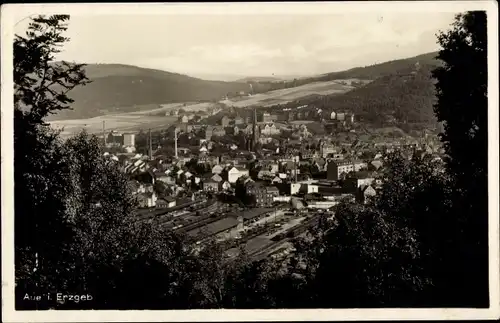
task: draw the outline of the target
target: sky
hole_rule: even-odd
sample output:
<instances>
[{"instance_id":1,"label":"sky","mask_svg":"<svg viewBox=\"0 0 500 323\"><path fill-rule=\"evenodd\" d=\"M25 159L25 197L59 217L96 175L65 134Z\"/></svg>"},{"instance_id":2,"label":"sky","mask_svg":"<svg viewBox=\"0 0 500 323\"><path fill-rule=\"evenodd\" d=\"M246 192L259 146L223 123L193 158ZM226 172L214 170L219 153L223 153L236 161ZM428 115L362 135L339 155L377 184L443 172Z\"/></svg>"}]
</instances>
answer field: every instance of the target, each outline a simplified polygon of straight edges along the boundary
<instances>
[{"instance_id":1,"label":"sky","mask_svg":"<svg viewBox=\"0 0 500 323\"><path fill-rule=\"evenodd\" d=\"M66 35L71 39L58 58L83 63L118 63L158 69L195 76L222 75L257 76L314 75L414 56L438 50L436 35L440 30L447 30L453 21L454 13L424 12L420 13L398 12L377 13L362 12L345 14L277 14L259 15L255 14L179 15L72 15ZM20 31L21 26L16 26L16 32Z\"/></svg>"}]
</instances>

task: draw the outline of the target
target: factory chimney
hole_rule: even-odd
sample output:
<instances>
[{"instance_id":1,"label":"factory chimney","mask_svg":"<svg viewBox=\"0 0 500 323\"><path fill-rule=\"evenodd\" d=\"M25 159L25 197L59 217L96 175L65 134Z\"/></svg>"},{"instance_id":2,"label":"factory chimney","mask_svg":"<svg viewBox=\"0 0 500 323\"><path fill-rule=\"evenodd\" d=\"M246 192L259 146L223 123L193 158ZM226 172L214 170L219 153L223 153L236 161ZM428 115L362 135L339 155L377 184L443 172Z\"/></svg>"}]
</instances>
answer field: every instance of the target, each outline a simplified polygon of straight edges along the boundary
<instances>
[{"instance_id":1,"label":"factory chimney","mask_svg":"<svg viewBox=\"0 0 500 323\"><path fill-rule=\"evenodd\" d=\"M255 151L256 145L258 141L258 137L257 122L257 110L258 109L254 108L253 115L253 121L252 146L252 151L256 152Z\"/></svg>"},{"instance_id":2,"label":"factory chimney","mask_svg":"<svg viewBox=\"0 0 500 323\"><path fill-rule=\"evenodd\" d=\"M298 157L294 156L294 175L295 183L297 183L297 158Z\"/></svg>"},{"instance_id":3,"label":"factory chimney","mask_svg":"<svg viewBox=\"0 0 500 323\"><path fill-rule=\"evenodd\" d=\"M178 156L178 142L177 144L178 139L177 135L178 129L176 126L174 129L174 139L175 149L174 147L175 151L175 157L177 160Z\"/></svg>"},{"instance_id":4,"label":"factory chimney","mask_svg":"<svg viewBox=\"0 0 500 323\"><path fill-rule=\"evenodd\" d=\"M152 147L152 142L151 129L149 129L149 159L152 160L152 154L153 156Z\"/></svg>"},{"instance_id":5,"label":"factory chimney","mask_svg":"<svg viewBox=\"0 0 500 323\"><path fill-rule=\"evenodd\" d=\"M105 121L103 121L103 139L104 147L106 147L106 142L105 127Z\"/></svg>"}]
</instances>

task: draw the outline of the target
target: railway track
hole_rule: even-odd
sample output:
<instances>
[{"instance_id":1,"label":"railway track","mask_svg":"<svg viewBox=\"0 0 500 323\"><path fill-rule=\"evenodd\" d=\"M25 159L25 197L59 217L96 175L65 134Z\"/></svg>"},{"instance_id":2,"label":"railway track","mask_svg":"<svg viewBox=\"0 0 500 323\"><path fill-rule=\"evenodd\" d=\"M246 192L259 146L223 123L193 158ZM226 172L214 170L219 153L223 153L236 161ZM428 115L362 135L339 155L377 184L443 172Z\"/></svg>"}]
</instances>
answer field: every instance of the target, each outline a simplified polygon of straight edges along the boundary
<instances>
[{"instance_id":1,"label":"railway track","mask_svg":"<svg viewBox=\"0 0 500 323\"><path fill-rule=\"evenodd\" d=\"M174 218L174 219L170 218L163 221L157 223L160 225L167 226L168 224L170 229L175 228L173 224L174 221L179 221L182 223L184 219L194 216L199 212L207 213L196 218L196 222L187 224L173 230L179 230L188 231L212 222L222 218L222 217L215 218L211 218L208 213L216 210L219 205L218 201L211 201L211 204L207 206L201 208L187 213ZM209 219L213 221L204 221Z\"/></svg>"},{"instance_id":2,"label":"railway track","mask_svg":"<svg viewBox=\"0 0 500 323\"><path fill-rule=\"evenodd\" d=\"M320 216L315 216L304 223L292 228L285 232L277 236L272 239L274 242L268 245L261 249L249 254L250 257L256 261L262 260L268 256L270 251L278 248L285 243L291 241L295 237L299 235L318 222Z\"/></svg>"},{"instance_id":3,"label":"railway track","mask_svg":"<svg viewBox=\"0 0 500 323\"><path fill-rule=\"evenodd\" d=\"M151 210L149 213L143 212L143 214L137 215L134 222L140 222L144 221L153 220L160 225L170 221L171 219L170 217L164 218L168 214L175 211L180 211L191 206L201 202L192 202L186 203L174 208L166 209ZM203 209L203 205L201 207L178 217L177 218L187 217L185 216L193 214L202 209ZM208 207L212 206L217 201L212 201L207 201L200 204L205 204L210 203Z\"/></svg>"},{"instance_id":4,"label":"railway track","mask_svg":"<svg viewBox=\"0 0 500 323\"><path fill-rule=\"evenodd\" d=\"M259 261L264 259L268 257L271 251L277 249L283 245L291 240L291 238L286 238L284 239L273 243L253 253L252 253L248 255L255 261Z\"/></svg>"}]
</instances>

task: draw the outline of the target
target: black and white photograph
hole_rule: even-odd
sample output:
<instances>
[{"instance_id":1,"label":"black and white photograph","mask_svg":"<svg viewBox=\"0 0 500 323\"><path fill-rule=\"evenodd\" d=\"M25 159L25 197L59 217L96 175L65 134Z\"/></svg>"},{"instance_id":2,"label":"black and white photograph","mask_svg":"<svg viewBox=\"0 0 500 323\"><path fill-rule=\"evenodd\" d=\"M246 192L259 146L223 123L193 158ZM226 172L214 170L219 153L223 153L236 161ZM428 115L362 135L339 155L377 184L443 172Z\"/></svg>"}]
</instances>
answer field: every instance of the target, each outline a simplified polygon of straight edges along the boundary
<instances>
[{"instance_id":1,"label":"black and white photograph","mask_svg":"<svg viewBox=\"0 0 500 323\"><path fill-rule=\"evenodd\" d=\"M373 2L250 3L8 4L1 7L2 91L1 117L2 159L2 306L4 322L179 321L447 319L498 319L500 315L499 286L498 121L498 5L494 1L448 2Z\"/></svg>"}]
</instances>

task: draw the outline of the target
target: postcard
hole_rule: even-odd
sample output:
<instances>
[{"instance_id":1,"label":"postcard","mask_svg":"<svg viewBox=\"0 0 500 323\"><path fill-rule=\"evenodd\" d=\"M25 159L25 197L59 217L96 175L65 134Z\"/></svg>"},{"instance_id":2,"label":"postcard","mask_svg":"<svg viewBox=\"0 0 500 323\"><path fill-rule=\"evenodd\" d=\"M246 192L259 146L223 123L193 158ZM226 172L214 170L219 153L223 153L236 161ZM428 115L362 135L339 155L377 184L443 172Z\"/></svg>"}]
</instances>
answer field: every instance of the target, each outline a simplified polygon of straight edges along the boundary
<instances>
[{"instance_id":1,"label":"postcard","mask_svg":"<svg viewBox=\"0 0 500 323\"><path fill-rule=\"evenodd\" d=\"M1 7L1 78L2 310L4 322L218 321L433 320L496 319L500 318L498 168L498 11L494 1L346 2L244 3L8 4Z\"/></svg>"}]
</instances>

